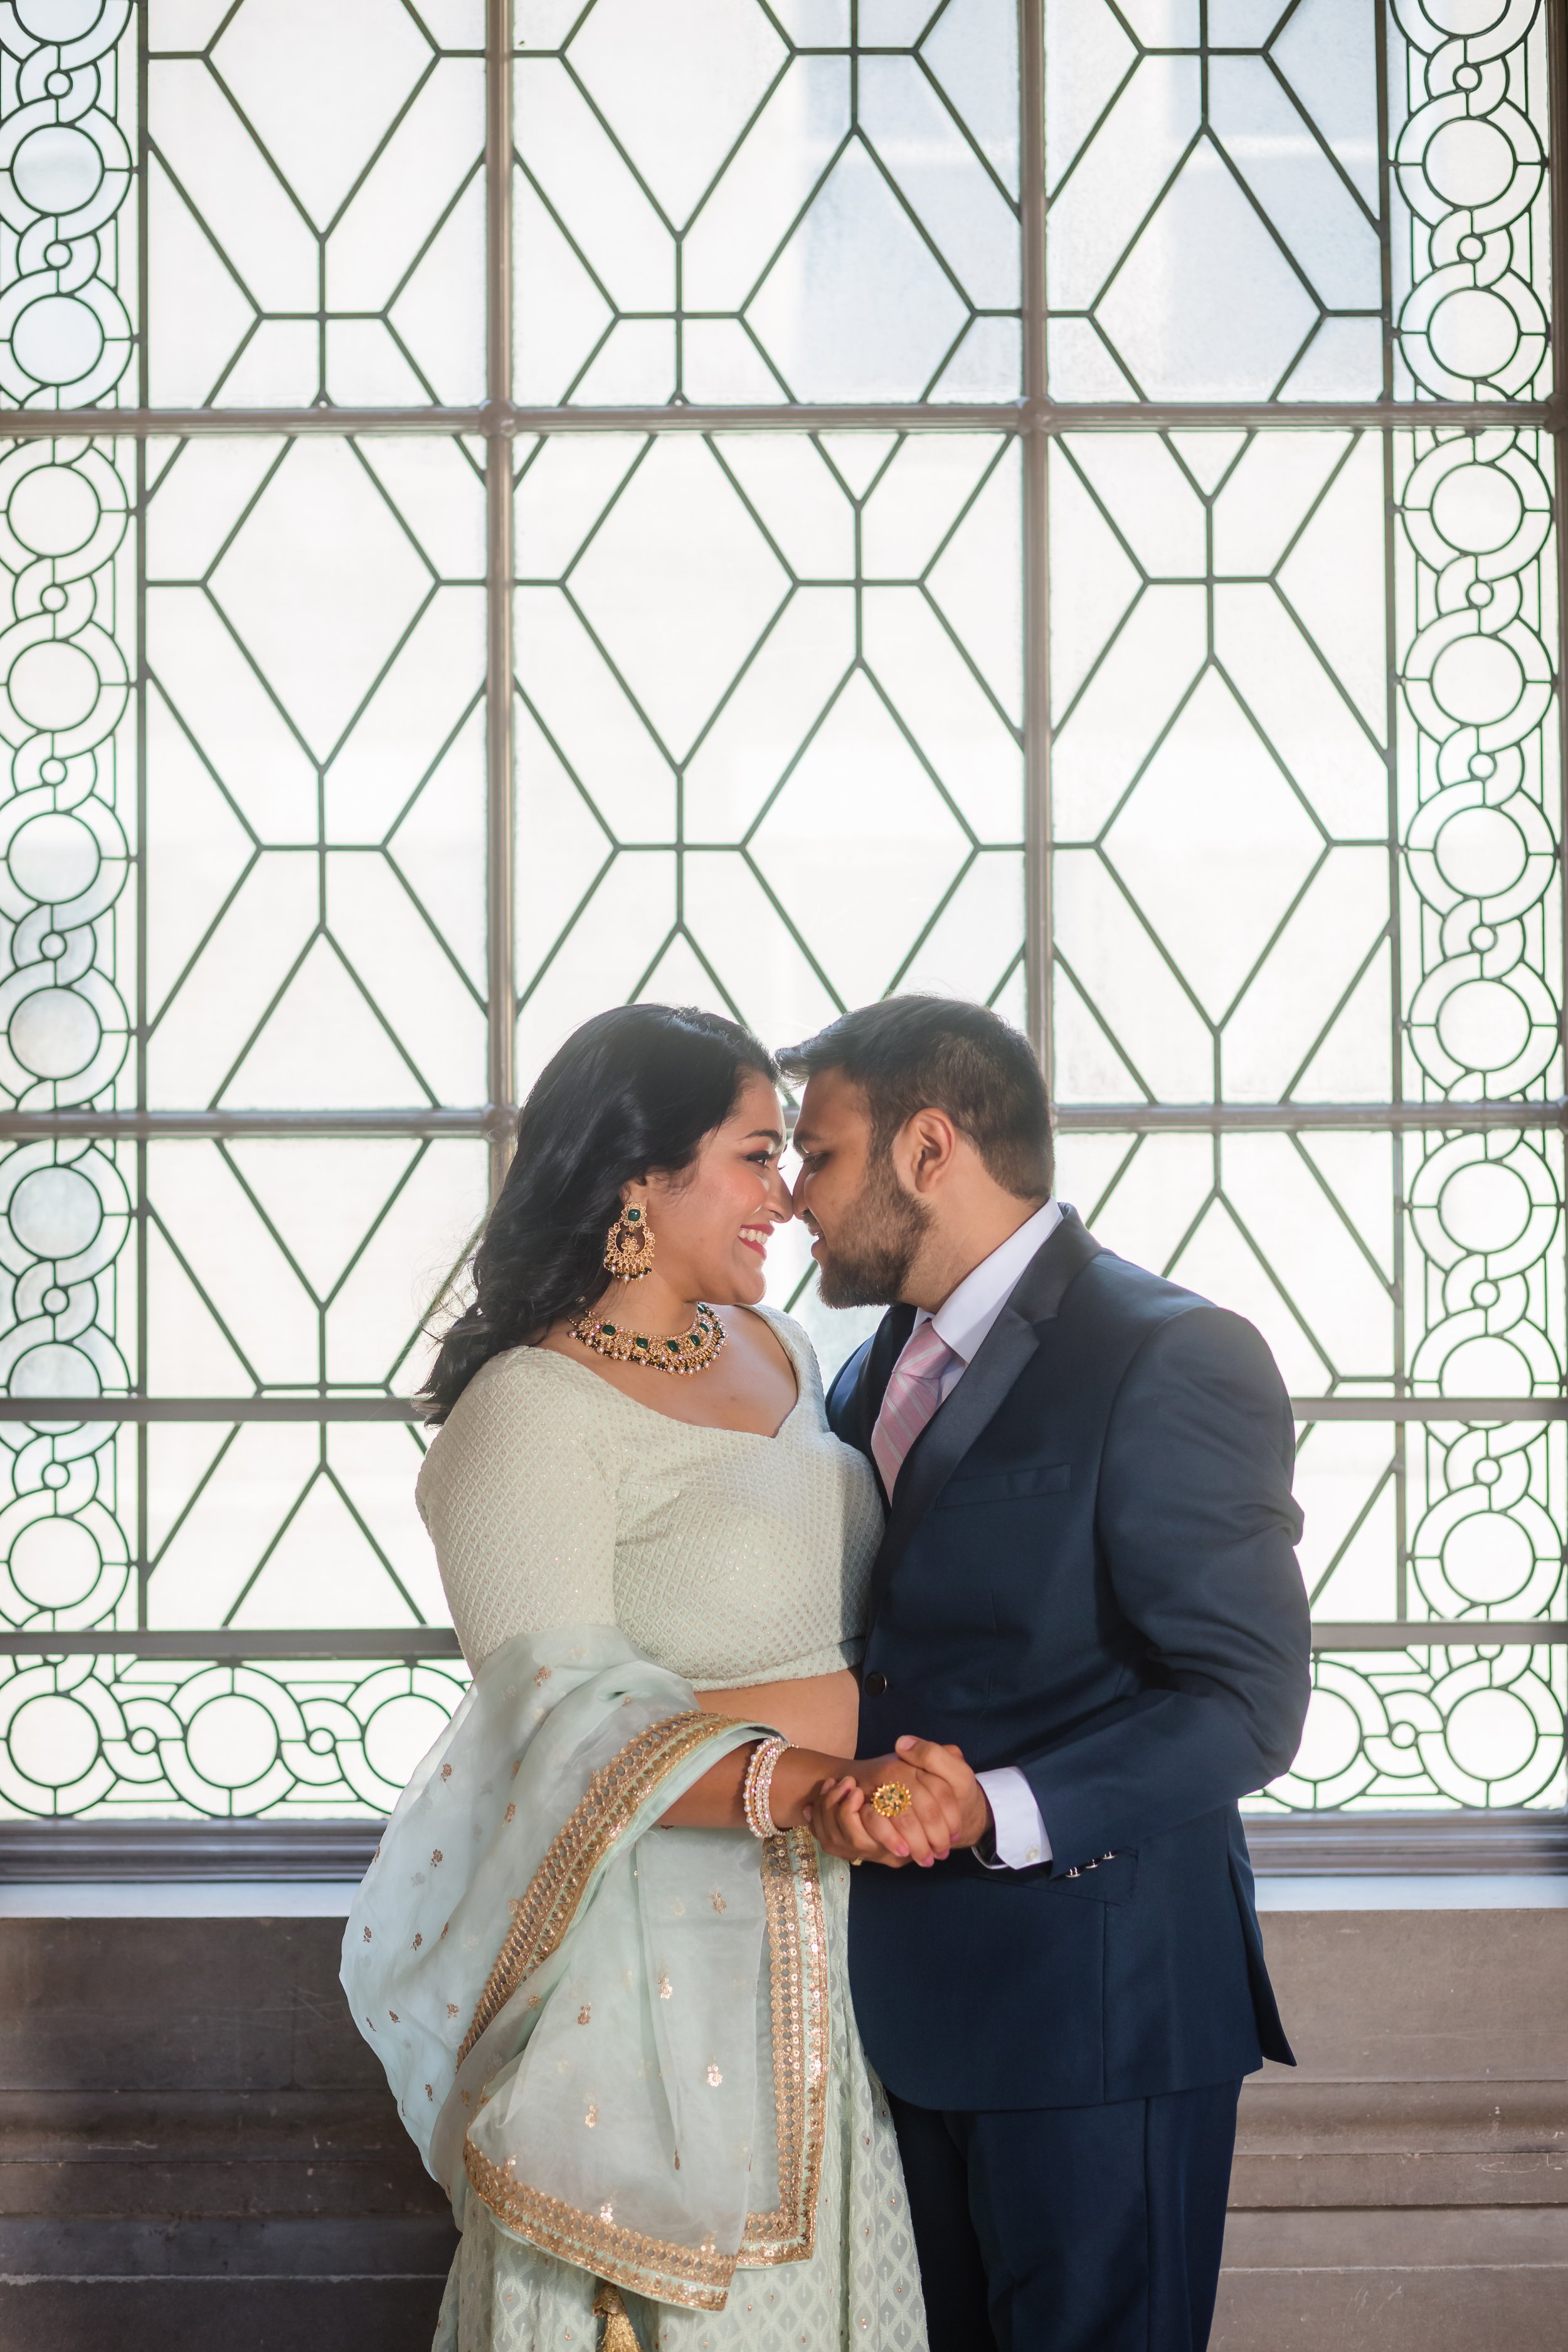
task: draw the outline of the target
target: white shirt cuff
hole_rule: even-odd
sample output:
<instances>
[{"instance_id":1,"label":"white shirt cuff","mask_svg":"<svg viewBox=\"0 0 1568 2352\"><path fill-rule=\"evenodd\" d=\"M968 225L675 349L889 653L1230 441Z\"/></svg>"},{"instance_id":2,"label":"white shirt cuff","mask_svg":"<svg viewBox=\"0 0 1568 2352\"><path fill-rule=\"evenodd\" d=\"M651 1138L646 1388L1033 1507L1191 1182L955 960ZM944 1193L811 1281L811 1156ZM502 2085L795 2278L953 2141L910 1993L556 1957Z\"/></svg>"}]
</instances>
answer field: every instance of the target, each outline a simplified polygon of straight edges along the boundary
<instances>
[{"instance_id":1,"label":"white shirt cuff","mask_svg":"<svg viewBox=\"0 0 1568 2352\"><path fill-rule=\"evenodd\" d=\"M1019 1869L1050 1862L1051 1848L1039 1809L1026 1780L1018 1767L1008 1767L980 1772L975 1776L989 1802L994 1824L996 1862L986 1866Z\"/></svg>"}]
</instances>

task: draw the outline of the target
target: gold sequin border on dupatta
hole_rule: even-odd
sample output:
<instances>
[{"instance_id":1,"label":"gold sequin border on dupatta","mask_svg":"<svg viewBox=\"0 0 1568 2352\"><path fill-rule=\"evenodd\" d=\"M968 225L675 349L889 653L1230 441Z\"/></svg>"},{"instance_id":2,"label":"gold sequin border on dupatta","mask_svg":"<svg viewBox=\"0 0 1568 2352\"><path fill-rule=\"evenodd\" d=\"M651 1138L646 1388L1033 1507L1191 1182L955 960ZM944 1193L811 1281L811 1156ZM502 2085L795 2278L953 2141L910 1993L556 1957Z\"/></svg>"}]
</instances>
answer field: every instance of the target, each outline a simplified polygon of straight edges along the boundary
<instances>
[{"instance_id":1,"label":"gold sequin border on dupatta","mask_svg":"<svg viewBox=\"0 0 1568 2352\"><path fill-rule=\"evenodd\" d=\"M515 2179L479 2153L469 2141L464 2151L470 2186L503 2225L548 2254L615 2284L656 2300L685 2307L719 2311L724 2307L736 2263L731 2256L653 2239L587 2213Z\"/></svg>"},{"instance_id":2,"label":"gold sequin border on dupatta","mask_svg":"<svg viewBox=\"0 0 1568 2352\"><path fill-rule=\"evenodd\" d=\"M807 1831L798 1828L765 1842L763 1872L770 1952L772 2030L779 2202L773 2210L749 2214L739 2258L741 2266L756 2267L810 2259L813 2250L824 2141L829 2051L826 1937L816 1841Z\"/></svg>"},{"instance_id":3,"label":"gold sequin border on dupatta","mask_svg":"<svg viewBox=\"0 0 1568 2352\"><path fill-rule=\"evenodd\" d=\"M555 1836L522 1896L512 1904L513 1920L483 1989L456 2062L459 2068L489 2024L526 1979L556 1949L569 1930L594 1872L665 1777L704 1742L733 1733L733 1720L701 1710L692 1710L661 1719L631 1741L591 1779L582 1799Z\"/></svg>"},{"instance_id":4,"label":"gold sequin border on dupatta","mask_svg":"<svg viewBox=\"0 0 1568 2352\"><path fill-rule=\"evenodd\" d=\"M689 2308L722 2310L735 2269L807 2260L813 2252L825 2134L829 2049L826 1937L816 1846L809 1832L795 1829L765 1842L762 1865L768 1941L779 2203L773 2210L750 2214L737 2256L655 2239L567 2204L520 2181L467 2141L464 2162L469 2183L500 2222L547 2253L652 2299ZM563 1941L597 1864L668 1771L704 1740L733 1727L704 1711L668 1718L643 1734L598 1773L551 1846L524 1895L474 2014L462 2057L522 1982Z\"/></svg>"}]
</instances>

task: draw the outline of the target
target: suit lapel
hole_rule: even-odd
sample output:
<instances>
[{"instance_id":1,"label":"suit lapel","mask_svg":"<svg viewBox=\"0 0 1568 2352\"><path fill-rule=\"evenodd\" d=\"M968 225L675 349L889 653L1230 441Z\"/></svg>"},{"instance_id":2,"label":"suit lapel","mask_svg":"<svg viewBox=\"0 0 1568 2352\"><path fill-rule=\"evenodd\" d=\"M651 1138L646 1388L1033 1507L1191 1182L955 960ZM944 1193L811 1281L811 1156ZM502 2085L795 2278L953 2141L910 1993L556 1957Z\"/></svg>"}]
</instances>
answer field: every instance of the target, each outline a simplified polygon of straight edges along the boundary
<instances>
[{"instance_id":1,"label":"suit lapel","mask_svg":"<svg viewBox=\"0 0 1568 2352\"><path fill-rule=\"evenodd\" d=\"M888 1585L921 1520L952 1474L993 1418L1040 1343L1040 1327L1054 1318L1068 1285L1100 1250L1071 1207L1064 1207L1062 1219L1031 1261L959 1384L921 1433L899 1475L889 1517L871 1575L868 1616L873 1621ZM904 1341L900 1339L882 1372L867 1424L867 1445L896 1357ZM860 1387L869 1389L874 1354ZM893 1318L889 1316L878 1336L879 1341Z\"/></svg>"}]
</instances>

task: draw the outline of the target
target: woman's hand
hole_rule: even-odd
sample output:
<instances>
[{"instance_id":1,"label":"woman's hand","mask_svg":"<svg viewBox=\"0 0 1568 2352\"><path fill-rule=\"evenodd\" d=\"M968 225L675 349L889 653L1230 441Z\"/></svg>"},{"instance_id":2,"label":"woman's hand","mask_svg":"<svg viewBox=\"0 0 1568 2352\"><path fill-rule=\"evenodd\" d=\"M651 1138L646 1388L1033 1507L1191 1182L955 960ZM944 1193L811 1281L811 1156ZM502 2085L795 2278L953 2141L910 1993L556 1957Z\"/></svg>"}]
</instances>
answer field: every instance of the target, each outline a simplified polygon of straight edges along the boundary
<instances>
[{"instance_id":1,"label":"woman's hand","mask_svg":"<svg viewBox=\"0 0 1568 2352\"><path fill-rule=\"evenodd\" d=\"M900 1740L897 1753L879 1759L858 1759L812 1790L807 1818L823 1850L853 1863L870 1860L897 1868L911 1859L923 1867L946 1858L953 1845L969 1843L984 1833L988 1817L982 1792L977 1791L982 1811L978 1827L972 1825L967 1784L973 1780L958 1749L936 1748L928 1743ZM871 1801L876 1789L889 1783L901 1784L910 1790L910 1803L902 1812L889 1817L879 1811Z\"/></svg>"},{"instance_id":2,"label":"woman's hand","mask_svg":"<svg viewBox=\"0 0 1568 2352\"><path fill-rule=\"evenodd\" d=\"M810 1817L814 1832L824 1849L853 1863L870 1860L896 1868L910 1858L926 1863L944 1858L952 1846L973 1846L991 1826L990 1810L983 1790L959 1748L905 1737L899 1739L893 1758L857 1763L847 1773L823 1782L813 1797ZM911 1788L911 1808L891 1822L878 1813L868 1801L871 1790L885 1779L900 1779ZM933 1803L941 1814L946 1834L934 1841L927 1834L928 1853L921 1854L912 1837L899 1836L915 1819L918 1806L922 1826Z\"/></svg>"}]
</instances>

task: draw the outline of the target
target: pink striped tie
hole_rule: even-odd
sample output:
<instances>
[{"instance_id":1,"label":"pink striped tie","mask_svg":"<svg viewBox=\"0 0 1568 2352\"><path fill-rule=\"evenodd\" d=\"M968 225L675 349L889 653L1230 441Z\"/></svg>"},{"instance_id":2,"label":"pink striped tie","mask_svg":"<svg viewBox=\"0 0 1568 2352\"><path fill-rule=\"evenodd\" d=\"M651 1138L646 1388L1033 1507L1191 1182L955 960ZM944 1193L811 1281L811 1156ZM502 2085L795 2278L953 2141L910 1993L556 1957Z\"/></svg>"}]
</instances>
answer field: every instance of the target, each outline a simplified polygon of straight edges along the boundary
<instances>
[{"instance_id":1,"label":"pink striped tie","mask_svg":"<svg viewBox=\"0 0 1568 2352\"><path fill-rule=\"evenodd\" d=\"M889 1499L905 1458L942 1401L942 1379L950 1366L961 1360L938 1335L933 1322L928 1321L910 1339L892 1370L871 1439L871 1451Z\"/></svg>"}]
</instances>

